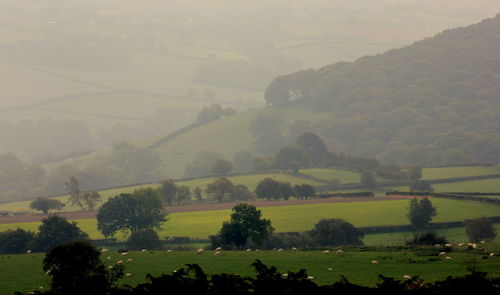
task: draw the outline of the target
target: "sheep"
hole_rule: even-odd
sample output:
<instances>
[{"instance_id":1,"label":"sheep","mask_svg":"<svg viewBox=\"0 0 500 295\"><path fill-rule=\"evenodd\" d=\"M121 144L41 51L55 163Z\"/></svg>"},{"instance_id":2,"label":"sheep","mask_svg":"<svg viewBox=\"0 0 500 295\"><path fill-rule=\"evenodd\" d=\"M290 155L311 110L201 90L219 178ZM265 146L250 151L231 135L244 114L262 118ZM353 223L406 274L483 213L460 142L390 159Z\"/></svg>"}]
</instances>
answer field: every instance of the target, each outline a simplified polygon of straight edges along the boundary
<instances>
[{"instance_id":1,"label":"sheep","mask_svg":"<svg viewBox=\"0 0 500 295\"><path fill-rule=\"evenodd\" d=\"M445 244L445 247L451 247L454 245L450 243L447 244Z\"/></svg>"},{"instance_id":2,"label":"sheep","mask_svg":"<svg viewBox=\"0 0 500 295\"><path fill-rule=\"evenodd\" d=\"M280 248L276 251L278 252L282 252L283 250L284 249Z\"/></svg>"},{"instance_id":3,"label":"sheep","mask_svg":"<svg viewBox=\"0 0 500 295\"><path fill-rule=\"evenodd\" d=\"M293 252L294 251L297 251L297 248L296 247L292 247Z\"/></svg>"},{"instance_id":4,"label":"sheep","mask_svg":"<svg viewBox=\"0 0 500 295\"><path fill-rule=\"evenodd\" d=\"M282 275L283 278L288 278L288 273L285 273L283 274Z\"/></svg>"},{"instance_id":5,"label":"sheep","mask_svg":"<svg viewBox=\"0 0 500 295\"><path fill-rule=\"evenodd\" d=\"M172 249L168 249L167 252L170 253L174 251Z\"/></svg>"},{"instance_id":6,"label":"sheep","mask_svg":"<svg viewBox=\"0 0 500 295\"><path fill-rule=\"evenodd\" d=\"M463 245L464 247L464 243L459 243L458 246L462 247Z\"/></svg>"},{"instance_id":7,"label":"sheep","mask_svg":"<svg viewBox=\"0 0 500 295\"><path fill-rule=\"evenodd\" d=\"M134 259L130 258L126 261L128 262L132 262L133 260Z\"/></svg>"},{"instance_id":8,"label":"sheep","mask_svg":"<svg viewBox=\"0 0 500 295\"><path fill-rule=\"evenodd\" d=\"M342 254L345 252L341 249L340 249L336 251L336 254Z\"/></svg>"},{"instance_id":9,"label":"sheep","mask_svg":"<svg viewBox=\"0 0 500 295\"><path fill-rule=\"evenodd\" d=\"M123 260L119 260L119 262L118 260L116 264L119 265L123 264Z\"/></svg>"},{"instance_id":10,"label":"sheep","mask_svg":"<svg viewBox=\"0 0 500 295\"><path fill-rule=\"evenodd\" d=\"M379 264L379 262L375 260L373 260L372 259L371 264L375 265Z\"/></svg>"},{"instance_id":11,"label":"sheep","mask_svg":"<svg viewBox=\"0 0 500 295\"><path fill-rule=\"evenodd\" d=\"M273 251L277 251L277 248L273 248L272 252Z\"/></svg>"},{"instance_id":12,"label":"sheep","mask_svg":"<svg viewBox=\"0 0 500 295\"><path fill-rule=\"evenodd\" d=\"M52 270L50 269L46 271L45 274L47 276L51 274Z\"/></svg>"},{"instance_id":13,"label":"sheep","mask_svg":"<svg viewBox=\"0 0 500 295\"><path fill-rule=\"evenodd\" d=\"M330 250L325 250L324 249L323 254L330 254Z\"/></svg>"},{"instance_id":14,"label":"sheep","mask_svg":"<svg viewBox=\"0 0 500 295\"><path fill-rule=\"evenodd\" d=\"M329 269L328 267L328 271L331 272L334 270L330 267Z\"/></svg>"},{"instance_id":15,"label":"sheep","mask_svg":"<svg viewBox=\"0 0 500 295\"><path fill-rule=\"evenodd\" d=\"M147 249L142 249L141 252L147 252Z\"/></svg>"},{"instance_id":16,"label":"sheep","mask_svg":"<svg viewBox=\"0 0 500 295\"><path fill-rule=\"evenodd\" d=\"M27 254L31 254L32 252L32 250L27 250L26 252Z\"/></svg>"},{"instance_id":17,"label":"sheep","mask_svg":"<svg viewBox=\"0 0 500 295\"><path fill-rule=\"evenodd\" d=\"M128 255L128 252L124 252L120 255L125 256L123 255Z\"/></svg>"},{"instance_id":18,"label":"sheep","mask_svg":"<svg viewBox=\"0 0 500 295\"><path fill-rule=\"evenodd\" d=\"M113 269L113 266L108 266L109 271L110 270Z\"/></svg>"},{"instance_id":19,"label":"sheep","mask_svg":"<svg viewBox=\"0 0 500 295\"><path fill-rule=\"evenodd\" d=\"M130 273L126 273L125 275L126 277L130 277L133 275Z\"/></svg>"},{"instance_id":20,"label":"sheep","mask_svg":"<svg viewBox=\"0 0 500 295\"><path fill-rule=\"evenodd\" d=\"M446 256L445 259L448 260L452 260L453 258L449 256Z\"/></svg>"},{"instance_id":21,"label":"sheep","mask_svg":"<svg viewBox=\"0 0 500 295\"><path fill-rule=\"evenodd\" d=\"M196 252L198 254L202 254L204 251L204 249L200 248L201 249L197 249Z\"/></svg>"},{"instance_id":22,"label":"sheep","mask_svg":"<svg viewBox=\"0 0 500 295\"><path fill-rule=\"evenodd\" d=\"M112 259L110 258L112 257L108 256L105 258L109 261Z\"/></svg>"},{"instance_id":23,"label":"sheep","mask_svg":"<svg viewBox=\"0 0 500 295\"><path fill-rule=\"evenodd\" d=\"M260 250L258 249L254 250L257 252L260 252Z\"/></svg>"},{"instance_id":24,"label":"sheep","mask_svg":"<svg viewBox=\"0 0 500 295\"><path fill-rule=\"evenodd\" d=\"M411 276L406 274L403 276L403 279L408 280L412 279L411 278Z\"/></svg>"},{"instance_id":25,"label":"sheep","mask_svg":"<svg viewBox=\"0 0 500 295\"><path fill-rule=\"evenodd\" d=\"M308 276L307 279L310 280L314 280L314 276Z\"/></svg>"},{"instance_id":26,"label":"sheep","mask_svg":"<svg viewBox=\"0 0 500 295\"><path fill-rule=\"evenodd\" d=\"M479 242L483 244L487 241L482 240Z\"/></svg>"},{"instance_id":27,"label":"sheep","mask_svg":"<svg viewBox=\"0 0 500 295\"><path fill-rule=\"evenodd\" d=\"M109 250L105 248L106 249L102 249L101 252L101 253L105 253L109 251Z\"/></svg>"},{"instance_id":28,"label":"sheep","mask_svg":"<svg viewBox=\"0 0 500 295\"><path fill-rule=\"evenodd\" d=\"M216 256L220 256L221 255L221 251L217 251L213 254Z\"/></svg>"},{"instance_id":29,"label":"sheep","mask_svg":"<svg viewBox=\"0 0 500 295\"><path fill-rule=\"evenodd\" d=\"M214 250L219 251L223 250L222 249L222 247L218 247Z\"/></svg>"},{"instance_id":30,"label":"sheep","mask_svg":"<svg viewBox=\"0 0 500 295\"><path fill-rule=\"evenodd\" d=\"M443 256L446 255L446 252L441 252L440 251L439 256Z\"/></svg>"},{"instance_id":31,"label":"sheep","mask_svg":"<svg viewBox=\"0 0 500 295\"><path fill-rule=\"evenodd\" d=\"M249 248L245 250L247 251L245 252L251 252L253 250Z\"/></svg>"},{"instance_id":32,"label":"sheep","mask_svg":"<svg viewBox=\"0 0 500 295\"><path fill-rule=\"evenodd\" d=\"M489 255L490 257L494 257L495 255L495 253L490 253Z\"/></svg>"}]
</instances>

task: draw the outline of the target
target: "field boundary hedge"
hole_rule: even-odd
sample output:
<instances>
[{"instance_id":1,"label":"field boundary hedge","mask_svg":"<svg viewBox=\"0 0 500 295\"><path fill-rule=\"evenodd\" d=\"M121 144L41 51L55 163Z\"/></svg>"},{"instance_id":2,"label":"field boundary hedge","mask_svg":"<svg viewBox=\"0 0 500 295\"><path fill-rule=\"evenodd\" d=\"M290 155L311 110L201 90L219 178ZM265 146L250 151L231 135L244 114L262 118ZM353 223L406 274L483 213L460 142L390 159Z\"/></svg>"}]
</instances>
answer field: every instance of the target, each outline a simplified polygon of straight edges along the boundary
<instances>
[{"instance_id":1,"label":"field boundary hedge","mask_svg":"<svg viewBox=\"0 0 500 295\"><path fill-rule=\"evenodd\" d=\"M445 193L423 192L404 192L395 191L391 192L386 192L386 196L396 195L413 196L428 196L440 198L459 200L463 200L483 202L487 203L500 204L500 199L486 198L474 195L469 195L458 193ZM500 193L489 193L482 196L489 195L500 195Z\"/></svg>"}]
</instances>

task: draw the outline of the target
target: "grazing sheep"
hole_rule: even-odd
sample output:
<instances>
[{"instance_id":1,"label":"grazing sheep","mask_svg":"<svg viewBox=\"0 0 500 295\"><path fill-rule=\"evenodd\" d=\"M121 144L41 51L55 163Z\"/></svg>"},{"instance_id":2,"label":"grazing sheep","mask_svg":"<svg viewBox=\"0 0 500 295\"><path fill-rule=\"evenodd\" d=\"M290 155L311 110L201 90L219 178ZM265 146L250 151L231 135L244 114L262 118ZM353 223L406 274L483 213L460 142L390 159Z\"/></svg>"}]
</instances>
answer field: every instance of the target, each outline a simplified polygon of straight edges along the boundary
<instances>
[{"instance_id":1,"label":"grazing sheep","mask_svg":"<svg viewBox=\"0 0 500 295\"><path fill-rule=\"evenodd\" d=\"M110 270L113 269L113 266L108 266L109 271Z\"/></svg>"},{"instance_id":2,"label":"grazing sheep","mask_svg":"<svg viewBox=\"0 0 500 295\"><path fill-rule=\"evenodd\" d=\"M330 250L325 250L324 249L323 254L330 254Z\"/></svg>"},{"instance_id":3,"label":"grazing sheep","mask_svg":"<svg viewBox=\"0 0 500 295\"><path fill-rule=\"evenodd\" d=\"M123 260L119 260L119 262L118 260L116 264L119 265L123 264Z\"/></svg>"},{"instance_id":4,"label":"grazing sheep","mask_svg":"<svg viewBox=\"0 0 500 295\"><path fill-rule=\"evenodd\" d=\"M494 257L496 255L494 253L490 253L489 255L490 257Z\"/></svg>"},{"instance_id":5,"label":"grazing sheep","mask_svg":"<svg viewBox=\"0 0 500 295\"><path fill-rule=\"evenodd\" d=\"M106 258L109 262L111 259L111 257L109 256Z\"/></svg>"},{"instance_id":6,"label":"grazing sheep","mask_svg":"<svg viewBox=\"0 0 500 295\"><path fill-rule=\"evenodd\" d=\"M125 275L126 277L130 277L133 275L130 273L126 273Z\"/></svg>"},{"instance_id":7,"label":"grazing sheep","mask_svg":"<svg viewBox=\"0 0 500 295\"><path fill-rule=\"evenodd\" d=\"M373 260L372 259L371 264L375 265L380 263L379 262L375 260Z\"/></svg>"},{"instance_id":8,"label":"grazing sheep","mask_svg":"<svg viewBox=\"0 0 500 295\"><path fill-rule=\"evenodd\" d=\"M328 268L329 273L330 272L334 270L330 267L331 268Z\"/></svg>"},{"instance_id":9,"label":"grazing sheep","mask_svg":"<svg viewBox=\"0 0 500 295\"><path fill-rule=\"evenodd\" d=\"M260 250L258 249L254 250L257 252L260 252Z\"/></svg>"},{"instance_id":10,"label":"grazing sheep","mask_svg":"<svg viewBox=\"0 0 500 295\"><path fill-rule=\"evenodd\" d=\"M124 252L120 255L125 256L123 255L128 255L128 252Z\"/></svg>"},{"instance_id":11,"label":"grazing sheep","mask_svg":"<svg viewBox=\"0 0 500 295\"><path fill-rule=\"evenodd\" d=\"M450 243L447 244L445 244L445 247L451 247L454 245Z\"/></svg>"},{"instance_id":12,"label":"grazing sheep","mask_svg":"<svg viewBox=\"0 0 500 295\"><path fill-rule=\"evenodd\" d=\"M446 255L446 252L441 252L440 251L439 256L443 256Z\"/></svg>"},{"instance_id":13,"label":"grazing sheep","mask_svg":"<svg viewBox=\"0 0 500 295\"><path fill-rule=\"evenodd\" d=\"M45 274L46 276L47 274L47 276L51 274L52 270L50 269L46 271Z\"/></svg>"},{"instance_id":14,"label":"grazing sheep","mask_svg":"<svg viewBox=\"0 0 500 295\"><path fill-rule=\"evenodd\" d=\"M284 249L280 248L276 251L278 252L282 252L283 250Z\"/></svg>"},{"instance_id":15,"label":"grazing sheep","mask_svg":"<svg viewBox=\"0 0 500 295\"><path fill-rule=\"evenodd\" d=\"M204 251L204 249L200 248L201 249L197 249L196 253L198 254L202 254Z\"/></svg>"},{"instance_id":16,"label":"grazing sheep","mask_svg":"<svg viewBox=\"0 0 500 295\"><path fill-rule=\"evenodd\" d=\"M141 252L147 252L147 249L142 249Z\"/></svg>"},{"instance_id":17,"label":"grazing sheep","mask_svg":"<svg viewBox=\"0 0 500 295\"><path fill-rule=\"evenodd\" d=\"M342 254L345 252L341 249L340 249L336 251L336 254Z\"/></svg>"},{"instance_id":18,"label":"grazing sheep","mask_svg":"<svg viewBox=\"0 0 500 295\"><path fill-rule=\"evenodd\" d=\"M314 276L308 276L307 279L312 280L314 280Z\"/></svg>"},{"instance_id":19,"label":"grazing sheep","mask_svg":"<svg viewBox=\"0 0 500 295\"><path fill-rule=\"evenodd\" d=\"M459 243L458 246L462 247L463 245L464 247L464 243Z\"/></svg>"},{"instance_id":20,"label":"grazing sheep","mask_svg":"<svg viewBox=\"0 0 500 295\"><path fill-rule=\"evenodd\" d=\"M31 254L32 252L32 250L27 250L26 252L27 254Z\"/></svg>"},{"instance_id":21,"label":"grazing sheep","mask_svg":"<svg viewBox=\"0 0 500 295\"><path fill-rule=\"evenodd\" d=\"M445 259L448 260L452 260L453 258L449 256L446 256Z\"/></svg>"},{"instance_id":22,"label":"grazing sheep","mask_svg":"<svg viewBox=\"0 0 500 295\"><path fill-rule=\"evenodd\" d=\"M105 253L109 251L109 250L105 248L106 249L102 249L101 252L101 253Z\"/></svg>"},{"instance_id":23,"label":"grazing sheep","mask_svg":"<svg viewBox=\"0 0 500 295\"><path fill-rule=\"evenodd\" d=\"M285 273L283 274L282 275L283 278L288 278L288 273Z\"/></svg>"},{"instance_id":24,"label":"grazing sheep","mask_svg":"<svg viewBox=\"0 0 500 295\"><path fill-rule=\"evenodd\" d=\"M167 252L170 253L174 251L172 249L168 249Z\"/></svg>"},{"instance_id":25,"label":"grazing sheep","mask_svg":"<svg viewBox=\"0 0 500 295\"><path fill-rule=\"evenodd\" d=\"M251 252L253 250L249 248L245 250L247 251L245 252Z\"/></svg>"},{"instance_id":26,"label":"grazing sheep","mask_svg":"<svg viewBox=\"0 0 500 295\"><path fill-rule=\"evenodd\" d=\"M221 251L217 251L213 254L216 256L220 256L221 255Z\"/></svg>"},{"instance_id":27,"label":"grazing sheep","mask_svg":"<svg viewBox=\"0 0 500 295\"><path fill-rule=\"evenodd\" d=\"M273 248L272 252L273 251L277 251L277 248Z\"/></svg>"},{"instance_id":28,"label":"grazing sheep","mask_svg":"<svg viewBox=\"0 0 500 295\"><path fill-rule=\"evenodd\" d=\"M128 262L132 262L133 260L134 259L130 258L126 261Z\"/></svg>"},{"instance_id":29,"label":"grazing sheep","mask_svg":"<svg viewBox=\"0 0 500 295\"><path fill-rule=\"evenodd\" d=\"M296 247L292 247L293 252L294 251L297 251L297 248Z\"/></svg>"},{"instance_id":30,"label":"grazing sheep","mask_svg":"<svg viewBox=\"0 0 500 295\"><path fill-rule=\"evenodd\" d=\"M481 240L480 243L482 243L482 244L486 242L483 240Z\"/></svg>"},{"instance_id":31,"label":"grazing sheep","mask_svg":"<svg viewBox=\"0 0 500 295\"><path fill-rule=\"evenodd\" d=\"M214 250L219 251L223 250L222 249L222 247L218 247Z\"/></svg>"},{"instance_id":32,"label":"grazing sheep","mask_svg":"<svg viewBox=\"0 0 500 295\"><path fill-rule=\"evenodd\" d=\"M411 278L411 276L406 274L403 276L403 279L408 280L412 279Z\"/></svg>"}]
</instances>

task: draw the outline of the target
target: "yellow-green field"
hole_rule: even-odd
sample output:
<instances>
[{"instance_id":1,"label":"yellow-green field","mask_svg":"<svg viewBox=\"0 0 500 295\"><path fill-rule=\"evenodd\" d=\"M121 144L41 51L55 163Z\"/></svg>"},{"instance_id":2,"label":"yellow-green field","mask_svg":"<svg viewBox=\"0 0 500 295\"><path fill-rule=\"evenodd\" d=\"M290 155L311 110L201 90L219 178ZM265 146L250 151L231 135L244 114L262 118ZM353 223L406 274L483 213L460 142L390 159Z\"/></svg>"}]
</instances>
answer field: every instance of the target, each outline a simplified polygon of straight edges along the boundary
<instances>
[{"instance_id":1,"label":"yellow-green field","mask_svg":"<svg viewBox=\"0 0 500 295\"><path fill-rule=\"evenodd\" d=\"M340 181L340 184L355 183L359 183L361 177L360 173L345 170L335 169L317 168L315 169L301 169L299 172L303 174L309 175L316 178L327 181L331 181L336 180Z\"/></svg>"},{"instance_id":2,"label":"yellow-green field","mask_svg":"<svg viewBox=\"0 0 500 295\"><path fill-rule=\"evenodd\" d=\"M478 176L483 175L500 174L500 166L466 166L464 167L454 167L432 168L426 168L422 169L423 179L428 180L442 179L462 177Z\"/></svg>"},{"instance_id":3,"label":"yellow-green field","mask_svg":"<svg viewBox=\"0 0 500 295\"><path fill-rule=\"evenodd\" d=\"M270 219L277 232L305 231L311 229L321 218L343 218L358 227L369 226L394 225L409 224L406 216L408 204L408 200L391 200L385 201L315 204L286 206L261 207L264 218ZM173 213L168 216L169 220L164 224L163 229L158 232L161 237L184 236L194 238L205 238L217 232L225 220L229 219L231 210L212 210L205 211ZM437 222L459 221L482 216L494 216L499 215L499 206L477 202L452 200L433 198L432 202L437 209L437 215L432 221ZM77 220L79 226L94 239L104 238L97 230L96 219ZM35 231L40 223L17 223L15 224L0 224L0 231L19 227ZM122 235L118 233L117 238L124 239Z\"/></svg>"}]
</instances>

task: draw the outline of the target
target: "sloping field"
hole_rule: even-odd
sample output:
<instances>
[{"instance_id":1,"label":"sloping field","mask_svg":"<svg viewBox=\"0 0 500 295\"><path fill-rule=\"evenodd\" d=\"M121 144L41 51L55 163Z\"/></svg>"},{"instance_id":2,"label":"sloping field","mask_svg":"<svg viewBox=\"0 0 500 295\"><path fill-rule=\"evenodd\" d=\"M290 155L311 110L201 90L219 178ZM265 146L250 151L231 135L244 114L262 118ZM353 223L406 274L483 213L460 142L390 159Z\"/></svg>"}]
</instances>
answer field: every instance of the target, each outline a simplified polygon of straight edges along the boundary
<instances>
[{"instance_id":1,"label":"sloping field","mask_svg":"<svg viewBox=\"0 0 500 295\"><path fill-rule=\"evenodd\" d=\"M408 200L392 200L384 201L317 204L287 206L261 207L264 218L270 219L277 232L305 231L311 229L321 218L342 218L352 223L356 226L372 226L409 224L406 216L408 204ZM174 213L170 214L167 222L159 232L160 237L184 236L205 238L215 233L220 229L222 222L229 219L232 210L220 210ZM435 198L431 200L437 209L437 215L433 221L438 222L456 221L483 216L494 216L499 215L499 206L477 202L440 199ZM104 238L97 230L96 219L82 219L77 221L79 226L94 239ZM35 230L40 223L14 223L12 224L0 224L0 231L19 227L31 230ZM125 238L120 233L117 238Z\"/></svg>"},{"instance_id":2,"label":"sloping field","mask_svg":"<svg viewBox=\"0 0 500 295\"><path fill-rule=\"evenodd\" d=\"M442 179L462 177L478 176L483 175L500 174L500 166L465 166L463 167L453 167L431 168L426 168L422 169L423 179L428 180Z\"/></svg>"},{"instance_id":3,"label":"sloping field","mask_svg":"<svg viewBox=\"0 0 500 295\"><path fill-rule=\"evenodd\" d=\"M359 183L361 174L356 172L351 171L336 169L316 168L314 169L301 169L299 172L303 174L309 175L316 178L326 181L339 180L340 184L355 183Z\"/></svg>"}]
</instances>

